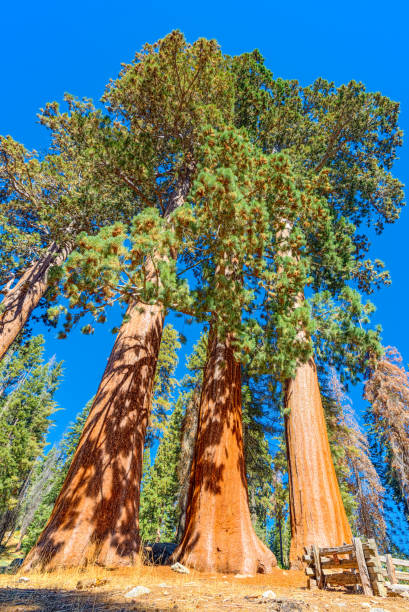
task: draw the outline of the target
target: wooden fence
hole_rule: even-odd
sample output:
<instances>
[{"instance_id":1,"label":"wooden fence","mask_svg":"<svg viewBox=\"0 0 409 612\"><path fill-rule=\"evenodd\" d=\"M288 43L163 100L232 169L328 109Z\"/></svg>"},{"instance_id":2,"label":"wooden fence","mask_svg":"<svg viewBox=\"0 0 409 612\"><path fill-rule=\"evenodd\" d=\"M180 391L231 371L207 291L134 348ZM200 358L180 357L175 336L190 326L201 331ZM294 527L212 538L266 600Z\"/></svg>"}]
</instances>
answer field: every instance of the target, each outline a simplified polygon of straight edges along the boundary
<instances>
[{"instance_id":1,"label":"wooden fence","mask_svg":"<svg viewBox=\"0 0 409 612\"><path fill-rule=\"evenodd\" d=\"M353 538L353 543L349 545L321 548L313 546L305 550L304 560L306 564L306 573L309 578L311 585L315 583L320 589L327 586L338 585L348 587L361 587L365 595L375 595L383 597L387 595L387 589L404 581L409 581L409 571L404 570L409 567L409 560L394 558L390 555L379 556L375 540L362 541L358 538Z\"/></svg>"}]
</instances>

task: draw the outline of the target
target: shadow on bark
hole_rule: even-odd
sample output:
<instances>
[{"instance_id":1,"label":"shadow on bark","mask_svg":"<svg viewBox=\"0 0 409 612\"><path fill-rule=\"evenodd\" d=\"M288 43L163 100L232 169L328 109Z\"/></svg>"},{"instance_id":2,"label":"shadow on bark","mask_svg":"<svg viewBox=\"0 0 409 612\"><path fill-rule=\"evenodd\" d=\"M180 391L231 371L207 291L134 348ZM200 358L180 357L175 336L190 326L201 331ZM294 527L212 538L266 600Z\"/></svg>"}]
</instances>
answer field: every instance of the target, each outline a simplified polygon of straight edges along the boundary
<instances>
[{"instance_id":1,"label":"shadow on bark","mask_svg":"<svg viewBox=\"0 0 409 612\"><path fill-rule=\"evenodd\" d=\"M138 524L139 490L142 468L143 449L150 408L152 387L163 326L163 312L159 306L149 306L141 313L136 306L128 309L129 320L121 327L67 476L50 518L36 545L29 554L24 565L25 570L39 565L44 569L82 565L90 562L108 566L131 565L137 562L140 544Z\"/></svg>"},{"instance_id":2,"label":"shadow on bark","mask_svg":"<svg viewBox=\"0 0 409 612\"><path fill-rule=\"evenodd\" d=\"M60 248L56 243L52 243L42 258L34 262L25 272L13 288L5 291L5 296L1 304L2 312L0 315L0 359L2 359L10 346L22 329L36 306L44 295L48 287L48 274L53 265L61 265L66 259L72 250L72 244L66 244Z\"/></svg>"},{"instance_id":3,"label":"shadow on bark","mask_svg":"<svg viewBox=\"0 0 409 612\"><path fill-rule=\"evenodd\" d=\"M248 499L243 443L241 401L241 367L234 357L231 337L222 342L212 330L209 335L209 346L201 396L198 431L191 478L185 530L180 544L174 555L175 559L204 571L238 572L243 573L268 572L276 563L274 555L259 539L255 533L251 521Z\"/></svg>"}]
</instances>

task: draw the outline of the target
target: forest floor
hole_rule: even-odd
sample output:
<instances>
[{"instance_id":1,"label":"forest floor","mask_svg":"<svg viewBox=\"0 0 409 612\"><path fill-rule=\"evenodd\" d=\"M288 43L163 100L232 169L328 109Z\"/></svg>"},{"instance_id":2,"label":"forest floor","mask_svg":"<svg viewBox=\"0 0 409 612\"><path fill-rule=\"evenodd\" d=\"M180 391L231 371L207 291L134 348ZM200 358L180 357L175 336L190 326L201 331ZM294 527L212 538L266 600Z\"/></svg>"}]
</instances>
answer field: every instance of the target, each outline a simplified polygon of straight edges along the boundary
<instances>
[{"instance_id":1,"label":"forest floor","mask_svg":"<svg viewBox=\"0 0 409 612\"><path fill-rule=\"evenodd\" d=\"M347 593L341 590L308 590L304 572L275 569L272 574L243 578L199 573L191 570L188 575L175 573L167 566L144 566L140 568L129 568L108 571L97 567L89 568L85 571L74 570L59 571L46 574L35 573L8 575L0 575L0 610L7 612L91 612L166 611L188 611L205 610L211 612L229 610L298 612L303 611L327 611L338 610L347 612L369 610L390 612L409 609L409 601L401 598L381 598ZM146 587L151 591L132 600L124 596L127 592L139 585ZM274 591L269 597L262 597L266 591Z\"/></svg>"}]
</instances>

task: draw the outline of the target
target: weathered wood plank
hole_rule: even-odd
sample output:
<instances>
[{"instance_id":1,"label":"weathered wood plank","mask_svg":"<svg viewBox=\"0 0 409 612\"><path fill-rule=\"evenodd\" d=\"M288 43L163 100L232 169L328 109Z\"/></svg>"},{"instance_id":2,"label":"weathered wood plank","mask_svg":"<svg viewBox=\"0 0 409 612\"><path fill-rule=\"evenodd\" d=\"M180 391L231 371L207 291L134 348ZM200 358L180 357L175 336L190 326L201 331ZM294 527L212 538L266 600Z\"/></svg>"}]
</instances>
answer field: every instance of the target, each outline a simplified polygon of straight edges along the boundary
<instances>
[{"instance_id":1,"label":"weathered wood plank","mask_svg":"<svg viewBox=\"0 0 409 612\"><path fill-rule=\"evenodd\" d=\"M327 561L323 561L321 558L321 567L327 569L358 569L358 565L356 559L344 559L336 560L330 559Z\"/></svg>"},{"instance_id":2,"label":"weathered wood plank","mask_svg":"<svg viewBox=\"0 0 409 612\"><path fill-rule=\"evenodd\" d=\"M373 592L368 571L366 564L361 540L358 538L353 538L353 542L355 550L356 560L364 594L368 596L373 596Z\"/></svg>"},{"instance_id":3,"label":"weathered wood plank","mask_svg":"<svg viewBox=\"0 0 409 612\"><path fill-rule=\"evenodd\" d=\"M394 558L392 558L392 561L395 566L398 566L409 567L409 560Z\"/></svg>"},{"instance_id":4,"label":"weathered wood plank","mask_svg":"<svg viewBox=\"0 0 409 612\"><path fill-rule=\"evenodd\" d=\"M339 573L326 576L326 583L329 584L350 585L354 585L359 583L359 576L356 574L344 572L345 573Z\"/></svg>"},{"instance_id":5,"label":"weathered wood plank","mask_svg":"<svg viewBox=\"0 0 409 612\"><path fill-rule=\"evenodd\" d=\"M324 588L324 577L322 573L321 566L320 555L320 551L319 549L315 544L312 548L312 552L314 560L317 585L320 589Z\"/></svg>"},{"instance_id":6,"label":"weathered wood plank","mask_svg":"<svg viewBox=\"0 0 409 612\"><path fill-rule=\"evenodd\" d=\"M386 563L387 575L391 584L396 584L397 582L396 576L395 573L395 568L393 562L391 554L387 554L386 557Z\"/></svg>"},{"instance_id":7,"label":"weathered wood plank","mask_svg":"<svg viewBox=\"0 0 409 612\"><path fill-rule=\"evenodd\" d=\"M371 584L374 594L385 598L387 594L384 579L382 572L381 565L379 558L378 551L375 539L369 539L367 544L368 548L365 552L365 557L368 561L368 557L375 557L377 563L377 567L373 568L376 572L376 575L371 575ZM372 554L367 554L368 549ZM368 567L368 571L370 571L371 567Z\"/></svg>"},{"instance_id":8,"label":"weathered wood plank","mask_svg":"<svg viewBox=\"0 0 409 612\"><path fill-rule=\"evenodd\" d=\"M320 555L337 554L345 554L354 551L354 547L352 543L351 545L347 545L336 547L330 547L320 548Z\"/></svg>"},{"instance_id":9,"label":"weathered wood plank","mask_svg":"<svg viewBox=\"0 0 409 612\"><path fill-rule=\"evenodd\" d=\"M395 572L397 580L409 580L409 572L405 572L397 570Z\"/></svg>"}]
</instances>

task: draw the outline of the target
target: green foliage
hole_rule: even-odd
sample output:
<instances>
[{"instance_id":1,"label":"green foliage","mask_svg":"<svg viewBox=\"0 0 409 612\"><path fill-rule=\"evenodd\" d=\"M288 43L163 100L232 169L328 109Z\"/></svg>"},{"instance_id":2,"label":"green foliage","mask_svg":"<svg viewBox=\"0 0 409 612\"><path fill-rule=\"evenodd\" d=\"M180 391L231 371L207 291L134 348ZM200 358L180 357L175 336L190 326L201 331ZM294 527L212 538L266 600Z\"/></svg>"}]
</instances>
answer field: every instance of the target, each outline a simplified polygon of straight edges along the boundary
<instances>
[{"instance_id":1,"label":"green foliage","mask_svg":"<svg viewBox=\"0 0 409 612\"><path fill-rule=\"evenodd\" d=\"M171 324L166 324L163 330L156 368L153 390L150 423L147 440L146 444L151 444L154 437L159 437L165 425L167 419L172 411L174 403L174 394L179 382L173 377L178 364L178 351L181 346L179 338L179 334Z\"/></svg>"},{"instance_id":2,"label":"green foliage","mask_svg":"<svg viewBox=\"0 0 409 612\"><path fill-rule=\"evenodd\" d=\"M181 450L181 430L183 418L183 402L181 396L177 402L167 422L152 466L148 466L143 478L140 506L140 530L142 539L149 542L158 541L174 541L176 532L178 516L176 504L180 486L177 471Z\"/></svg>"},{"instance_id":3,"label":"green foliage","mask_svg":"<svg viewBox=\"0 0 409 612\"><path fill-rule=\"evenodd\" d=\"M12 510L18 506L22 490L38 455L43 449L47 432L52 423L50 417L57 408L53 397L58 386L62 371L62 365L53 359L44 364L44 340L42 336L36 336L14 350L0 366L0 515Z\"/></svg>"},{"instance_id":4,"label":"green foliage","mask_svg":"<svg viewBox=\"0 0 409 612\"><path fill-rule=\"evenodd\" d=\"M258 536L266 543L268 542L268 524L273 514L272 498L273 494L273 459L265 433L271 433L271 428L267 428L265 424L265 416L266 406L269 402L269 380L251 379L245 373L242 389L243 439L250 511L254 528Z\"/></svg>"},{"instance_id":5,"label":"green foliage","mask_svg":"<svg viewBox=\"0 0 409 612\"><path fill-rule=\"evenodd\" d=\"M364 259L370 245L368 236L359 232L364 222L381 232L385 224L396 220L404 203L402 185L390 172L402 139L402 133L398 126L399 105L378 93L367 92L362 84L354 82L338 87L320 78L310 86L302 88L297 81L274 79L259 52L255 51L232 59L232 69L236 76L235 97L235 125L247 130L253 142L266 153L285 152L290 159L299 190L313 194L318 200L318 214L311 220L295 219L303 229L304 249L288 253L294 262L297 257L308 257L309 284L314 293L325 292L313 302L313 319L304 331L310 333L318 326L317 336L312 338L341 370L344 378L355 380L365 369L369 356L380 353L380 344L376 334L365 327L371 306L360 306L361 314L357 315L357 295L345 288L357 287L359 291L370 293L383 283L389 283L389 277L379 260L372 261ZM331 296L334 300L335 322L316 306L321 300L327 307ZM282 329L285 337L287 320L278 321L273 317L271 342L275 345L275 330ZM291 345L282 349L283 368L291 357ZM360 322L364 322L364 330L360 330ZM300 356L300 362L306 358L305 354Z\"/></svg>"},{"instance_id":6,"label":"green foliage","mask_svg":"<svg viewBox=\"0 0 409 612\"><path fill-rule=\"evenodd\" d=\"M288 567L291 536L291 529L289 511L289 499L286 450L284 435L282 432L277 439L277 449L273 459L272 474L272 485L273 493L271 501L273 524L269 532L269 544L277 559L278 563L282 568Z\"/></svg>"}]
</instances>

